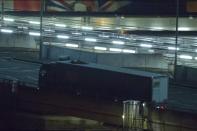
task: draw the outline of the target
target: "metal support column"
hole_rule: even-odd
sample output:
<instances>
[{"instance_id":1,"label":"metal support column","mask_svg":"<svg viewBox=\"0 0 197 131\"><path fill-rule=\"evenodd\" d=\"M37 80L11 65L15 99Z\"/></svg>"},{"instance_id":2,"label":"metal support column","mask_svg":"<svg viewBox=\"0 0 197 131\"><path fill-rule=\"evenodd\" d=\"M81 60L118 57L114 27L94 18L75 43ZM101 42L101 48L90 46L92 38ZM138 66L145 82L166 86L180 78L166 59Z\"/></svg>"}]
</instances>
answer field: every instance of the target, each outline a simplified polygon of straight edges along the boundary
<instances>
[{"instance_id":1,"label":"metal support column","mask_svg":"<svg viewBox=\"0 0 197 131\"><path fill-rule=\"evenodd\" d=\"M177 0L176 3L176 33L175 46L175 54L174 67L174 78L176 81L177 68L176 70L177 62L177 55L178 41L178 37L179 33L178 29L179 25L179 0Z\"/></svg>"},{"instance_id":2,"label":"metal support column","mask_svg":"<svg viewBox=\"0 0 197 131\"><path fill-rule=\"evenodd\" d=\"M43 39L43 16L44 8L44 4L45 0L41 0L40 14L40 45L39 43L40 47L39 56L40 61L42 58L42 53Z\"/></svg>"},{"instance_id":3,"label":"metal support column","mask_svg":"<svg viewBox=\"0 0 197 131\"><path fill-rule=\"evenodd\" d=\"M3 24L4 11L4 0L1 0L1 24Z\"/></svg>"}]
</instances>

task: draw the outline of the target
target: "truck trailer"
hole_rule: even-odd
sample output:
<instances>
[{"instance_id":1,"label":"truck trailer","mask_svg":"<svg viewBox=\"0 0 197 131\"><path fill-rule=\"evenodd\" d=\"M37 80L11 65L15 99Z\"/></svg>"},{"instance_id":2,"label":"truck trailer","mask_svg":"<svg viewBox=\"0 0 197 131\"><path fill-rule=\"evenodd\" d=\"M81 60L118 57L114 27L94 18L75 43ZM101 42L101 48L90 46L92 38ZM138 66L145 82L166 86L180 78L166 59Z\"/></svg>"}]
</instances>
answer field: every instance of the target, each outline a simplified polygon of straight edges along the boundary
<instances>
[{"instance_id":1,"label":"truck trailer","mask_svg":"<svg viewBox=\"0 0 197 131\"><path fill-rule=\"evenodd\" d=\"M118 67L115 67L103 65L91 63L87 63L76 61L60 61L58 62L54 62L41 65L39 76L39 88L44 89L63 90L67 93L80 95L86 97L103 99L110 100L116 100L120 101L131 100L136 100L146 102L162 103L167 99L168 95L168 77L165 75L130 69Z\"/></svg>"}]
</instances>

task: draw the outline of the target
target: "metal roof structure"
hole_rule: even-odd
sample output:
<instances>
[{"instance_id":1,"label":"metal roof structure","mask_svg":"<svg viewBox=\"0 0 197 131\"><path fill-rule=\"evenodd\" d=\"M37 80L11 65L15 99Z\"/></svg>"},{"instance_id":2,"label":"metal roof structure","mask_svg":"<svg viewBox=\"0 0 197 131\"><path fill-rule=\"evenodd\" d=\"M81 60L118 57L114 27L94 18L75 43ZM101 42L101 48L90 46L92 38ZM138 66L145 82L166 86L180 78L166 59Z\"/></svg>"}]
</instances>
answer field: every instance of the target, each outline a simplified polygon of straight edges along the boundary
<instances>
[{"instance_id":1,"label":"metal roof structure","mask_svg":"<svg viewBox=\"0 0 197 131\"><path fill-rule=\"evenodd\" d=\"M96 0L90 2L78 1L61 1L55 0L43 1L32 1L33 3L26 1L18 2L14 0L6 1L3 0L1 4L1 33L5 33L10 34L10 33L30 35L34 37L38 40L42 40L46 44L50 44L70 48L77 48L83 50L93 51L105 53L128 53L151 54L158 53L156 54L161 54L170 61L173 61L177 51L177 55L179 64L187 64L195 66L197 61L197 23L195 9L193 7L197 6L197 3L191 1L183 0L182 1L176 0L160 1L147 2L146 0L125 0L121 2L98 1ZM91 7L91 9L87 8L86 10L75 10L74 5L79 3L84 6ZM176 13L180 16L178 19L178 33L177 48L176 45ZM101 8L106 4L110 4L110 8L105 9ZM52 8L53 12L49 10L48 7ZM179 9L177 13L176 10L177 6ZM96 5L93 9L92 4Z\"/></svg>"},{"instance_id":2,"label":"metal roof structure","mask_svg":"<svg viewBox=\"0 0 197 131\"><path fill-rule=\"evenodd\" d=\"M157 53L162 54L168 59L173 61L175 50L178 52L178 57L183 61L187 60L187 63L194 63L194 66L197 61L197 36L196 38L197 23L195 18L180 18L179 27L180 35L178 39L178 45L177 49L175 49L175 18L149 18L151 17L146 18L130 17L127 18L111 17L57 17L43 17L43 34L45 43L55 44L59 46L82 49L90 50L94 50L100 52L121 53L137 53L150 54ZM37 39L39 39L40 33L40 26L39 17L31 17L11 16L6 15L1 25L1 33L11 33L32 35ZM89 19L87 21L83 19ZM139 33L141 32L147 32L145 33Z\"/></svg>"}]
</instances>

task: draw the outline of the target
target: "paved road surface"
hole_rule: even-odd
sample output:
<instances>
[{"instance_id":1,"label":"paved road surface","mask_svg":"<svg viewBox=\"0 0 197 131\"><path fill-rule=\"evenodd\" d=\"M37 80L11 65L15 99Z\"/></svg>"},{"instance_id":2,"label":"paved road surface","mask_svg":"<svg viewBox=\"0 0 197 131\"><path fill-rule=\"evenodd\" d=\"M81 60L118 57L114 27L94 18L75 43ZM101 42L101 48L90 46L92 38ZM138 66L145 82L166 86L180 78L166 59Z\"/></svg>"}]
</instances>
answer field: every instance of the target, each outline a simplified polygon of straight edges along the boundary
<instances>
[{"instance_id":1,"label":"paved road surface","mask_svg":"<svg viewBox=\"0 0 197 131\"><path fill-rule=\"evenodd\" d=\"M20 61L19 61L12 59L0 59L0 78L8 79L12 80L16 80L24 82L31 84L37 85L38 83L38 74L40 66L40 64L31 63Z\"/></svg>"},{"instance_id":2,"label":"paved road surface","mask_svg":"<svg viewBox=\"0 0 197 131\"><path fill-rule=\"evenodd\" d=\"M38 74L40 66L40 64L26 62L14 60L15 59L0 59L0 78L4 78L8 79L15 80L15 79L20 81L36 85L38 85ZM182 87L170 86L169 89L169 94L168 107L171 109L180 111L184 111L188 112L197 113L197 89L194 89Z\"/></svg>"}]
</instances>

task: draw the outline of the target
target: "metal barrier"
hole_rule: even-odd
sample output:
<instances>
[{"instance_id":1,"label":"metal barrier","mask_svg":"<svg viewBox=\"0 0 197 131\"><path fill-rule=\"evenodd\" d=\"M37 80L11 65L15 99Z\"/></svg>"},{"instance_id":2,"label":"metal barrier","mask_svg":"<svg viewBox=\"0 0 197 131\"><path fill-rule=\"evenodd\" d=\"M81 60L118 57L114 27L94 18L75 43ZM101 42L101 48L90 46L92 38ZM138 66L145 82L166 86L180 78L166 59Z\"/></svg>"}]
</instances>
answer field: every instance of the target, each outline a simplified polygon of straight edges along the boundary
<instances>
[{"instance_id":1,"label":"metal barrier","mask_svg":"<svg viewBox=\"0 0 197 131\"><path fill-rule=\"evenodd\" d=\"M148 130L148 111L147 104L139 101L129 100L128 101L124 101L123 104L123 117L122 115L123 121L123 127L124 131L139 131Z\"/></svg>"}]
</instances>

